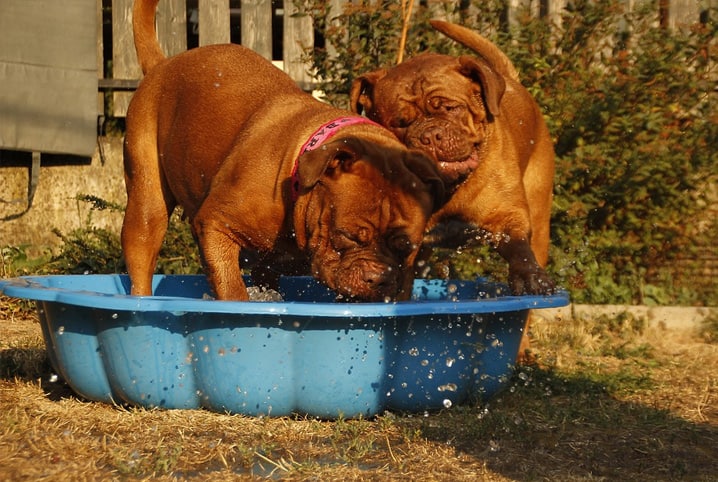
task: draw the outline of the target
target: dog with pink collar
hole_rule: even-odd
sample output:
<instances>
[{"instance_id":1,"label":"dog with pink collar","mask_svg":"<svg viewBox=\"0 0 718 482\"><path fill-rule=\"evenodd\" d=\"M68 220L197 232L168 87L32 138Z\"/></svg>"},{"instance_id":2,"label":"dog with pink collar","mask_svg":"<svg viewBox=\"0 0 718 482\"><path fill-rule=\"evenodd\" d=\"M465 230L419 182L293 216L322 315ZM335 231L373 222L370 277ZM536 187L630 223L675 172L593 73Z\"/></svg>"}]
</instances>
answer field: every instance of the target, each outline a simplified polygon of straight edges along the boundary
<instances>
[{"instance_id":1,"label":"dog with pink collar","mask_svg":"<svg viewBox=\"0 0 718 482\"><path fill-rule=\"evenodd\" d=\"M239 260L244 252L260 253L259 265L272 266L273 259L292 260L291 264L282 263L287 274L312 274L342 297L365 301L401 300L410 296L415 261L429 217L443 196L443 185L433 161L420 151L407 149L390 131L368 120L320 102L297 87L293 80L259 55L238 45L210 45L165 58L157 41L153 18L159 0L136 0L133 13L135 45L144 76L129 106L124 147L125 177L128 199L122 232L122 246L134 295L151 295L152 276L171 212L179 205L190 222L215 298L223 300L248 300Z\"/></svg>"}]
</instances>

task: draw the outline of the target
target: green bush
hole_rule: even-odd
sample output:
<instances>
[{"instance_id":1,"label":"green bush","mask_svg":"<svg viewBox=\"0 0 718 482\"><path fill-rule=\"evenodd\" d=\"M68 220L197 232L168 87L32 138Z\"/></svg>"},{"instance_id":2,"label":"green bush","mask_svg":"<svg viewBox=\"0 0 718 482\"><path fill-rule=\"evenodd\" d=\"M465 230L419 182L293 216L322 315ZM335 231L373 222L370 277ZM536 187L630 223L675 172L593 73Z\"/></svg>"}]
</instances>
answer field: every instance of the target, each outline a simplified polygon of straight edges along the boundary
<instances>
[{"instance_id":1,"label":"green bush","mask_svg":"<svg viewBox=\"0 0 718 482\"><path fill-rule=\"evenodd\" d=\"M39 258L28 258L24 247L5 247L2 252L3 258L4 276L18 276L30 274L105 274L126 272L121 246L119 234L112 230L95 227L92 216L94 211L105 210L124 212L124 207L91 195L78 195L76 200L92 204L88 216L83 226L65 234L56 228L52 231L63 241L57 253L49 253ZM164 242L158 257L156 272L167 274L192 274L201 273L201 266L198 249L192 237L188 223L183 220L180 212L175 212L170 220Z\"/></svg>"},{"instance_id":2,"label":"green bush","mask_svg":"<svg viewBox=\"0 0 718 482\"><path fill-rule=\"evenodd\" d=\"M682 279L672 263L678 256L689 256L697 246L714 246L718 241L716 220L706 219L707 192L716 185L718 118L715 67L718 63L716 8L704 12L705 23L677 33L657 27L658 2L638 2L632 13L626 12L624 1L593 2L586 0L572 1L561 14L561 28L551 27L548 22L519 11L509 29L504 1L488 0L473 7L466 1L430 2L431 9L417 2L406 42L406 57L425 50L451 54L463 52L461 47L431 29L427 20L444 14L483 33L497 43L516 64L523 81L543 109L556 146L557 164L552 221L551 272L577 303L718 304L718 294L711 279L703 285ZM329 10L323 0L300 2L329 47L307 52L307 59L330 103L346 107L351 80L358 74L395 63L402 24L400 3L391 0L351 2L342 13ZM84 227L66 234L55 231L64 240L61 253L28 260L23 247L2 248L3 277L34 273L108 273L125 271L118 234L93 227L90 214ZM491 275L505 280L506 264L487 247L473 247L459 251L437 250L432 261L432 273L462 277ZM176 274L201 272L198 252L187 225L176 213L172 218L156 271ZM123 209L91 196L79 196L79 200L92 203L94 209Z\"/></svg>"},{"instance_id":3,"label":"green bush","mask_svg":"<svg viewBox=\"0 0 718 482\"><path fill-rule=\"evenodd\" d=\"M454 21L476 29L495 41L515 63L527 88L540 103L555 141L557 167L552 224L552 273L571 293L573 301L591 303L717 303L715 288L710 286L699 300L700 291L677 283L671 262L679 255L689 255L699 239L718 242L715 226L698 229L707 201L704 195L716 179L716 146L718 142L718 116L716 112L715 67L718 57L715 39L718 29L715 21L692 26L689 31L675 32L658 27L658 2L638 2L631 13L625 10L625 2L581 0L569 3L561 15L561 28L520 11L509 29L504 1L477 2L478 15L464 2L431 2L431 9L419 6L407 39L407 56L426 49L450 54L461 50L456 44L432 31L426 20L440 13L451 14ZM304 5L337 53L334 58L324 49L315 49L310 56L313 70L324 82L320 84L330 102L345 106L351 80L358 74L395 63L401 22L397 2L362 2L341 13L323 10L324 1ZM436 256L437 271L470 275L496 271L499 263L495 260L477 264L488 252L474 247L452 256L443 251ZM706 12L704 18L716 18L716 9Z\"/></svg>"}]
</instances>

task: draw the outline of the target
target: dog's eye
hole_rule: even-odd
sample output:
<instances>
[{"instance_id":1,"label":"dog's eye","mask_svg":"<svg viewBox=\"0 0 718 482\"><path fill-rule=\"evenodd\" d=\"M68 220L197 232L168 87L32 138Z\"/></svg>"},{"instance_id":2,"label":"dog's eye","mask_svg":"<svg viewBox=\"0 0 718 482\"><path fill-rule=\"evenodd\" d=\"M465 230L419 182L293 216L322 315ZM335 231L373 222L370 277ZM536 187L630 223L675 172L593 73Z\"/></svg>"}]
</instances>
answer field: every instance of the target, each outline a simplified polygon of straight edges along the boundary
<instances>
[{"instance_id":1,"label":"dog's eye","mask_svg":"<svg viewBox=\"0 0 718 482\"><path fill-rule=\"evenodd\" d=\"M353 248L358 245L357 241L351 236L344 233L339 233L332 237L332 245L336 251L342 252Z\"/></svg>"},{"instance_id":2,"label":"dog's eye","mask_svg":"<svg viewBox=\"0 0 718 482\"><path fill-rule=\"evenodd\" d=\"M460 103L454 102L444 98L440 97L434 97L429 100L429 109L434 113L444 112L445 113L450 113L457 110L459 110L464 106Z\"/></svg>"},{"instance_id":3,"label":"dog's eye","mask_svg":"<svg viewBox=\"0 0 718 482\"><path fill-rule=\"evenodd\" d=\"M389 245L391 250L402 257L406 257L410 255L414 250L416 246L406 234L399 234L392 236L389 240Z\"/></svg>"},{"instance_id":4,"label":"dog's eye","mask_svg":"<svg viewBox=\"0 0 718 482\"><path fill-rule=\"evenodd\" d=\"M400 118L396 118L391 121L390 125L392 128L399 129L404 129L408 128L411 124L411 120L407 118L401 117Z\"/></svg>"},{"instance_id":5,"label":"dog's eye","mask_svg":"<svg viewBox=\"0 0 718 482\"><path fill-rule=\"evenodd\" d=\"M442 106L446 105L445 104L445 99L437 97L433 97L428 100L428 106L431 111L434 112L442 109Z\"/></svg>"},{"instance_id":6,"label":"dog's eye","mask_svg":"<svg viewBox=\"0 0 718 482\"><path fill-rule=\"evenodd\" d=\"M368 228L360 228L355 232L351 232L343 230L338 230L335 236L332 237L332 246L338 251L345 251L350 249L367 245L370 240L370 234Z\"/></svg>"}]
</instances>

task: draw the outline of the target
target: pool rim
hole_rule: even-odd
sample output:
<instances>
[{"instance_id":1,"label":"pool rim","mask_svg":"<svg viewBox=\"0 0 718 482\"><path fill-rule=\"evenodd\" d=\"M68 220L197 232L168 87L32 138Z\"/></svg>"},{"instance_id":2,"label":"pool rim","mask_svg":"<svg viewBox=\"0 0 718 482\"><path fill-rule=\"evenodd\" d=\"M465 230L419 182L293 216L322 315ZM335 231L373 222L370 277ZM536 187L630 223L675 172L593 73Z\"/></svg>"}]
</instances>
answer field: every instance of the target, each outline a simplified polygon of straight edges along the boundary
<instances>
[{"instance_id":1,"label":"pool rim","mask_svg":"<svg viewBox=\"0 0 718 482\"><path fill-rule=\"evenodd\" d=\"M435 314L468 314L495 313L561 307L569 304L569 294L562 289L551 295L507 295L471 300L416 300L392 302L340 302L290 301L225 301L174 296L136 296L124 294L113 294L84 290L76 290L69 287L51 287L41 282L51 277L69 279L83 277L113 277L121 279L127 274L86 274L82 275L31 275L0 280L0 292L10 297L108 310L152 312L189 312L243 314L251 315L274 314L297 316L317 316L334 318L404 316ZM164 277L182 278L190 282L204 279L204 275L169 275L155 274L155 281L161 281ZM461 283L466 282L495 287L497 283L480 278L476 280L417 280ZM308 283L315 283L314 277L293 277L300 280L306 278Z\"/></svg>"}]
</instances>

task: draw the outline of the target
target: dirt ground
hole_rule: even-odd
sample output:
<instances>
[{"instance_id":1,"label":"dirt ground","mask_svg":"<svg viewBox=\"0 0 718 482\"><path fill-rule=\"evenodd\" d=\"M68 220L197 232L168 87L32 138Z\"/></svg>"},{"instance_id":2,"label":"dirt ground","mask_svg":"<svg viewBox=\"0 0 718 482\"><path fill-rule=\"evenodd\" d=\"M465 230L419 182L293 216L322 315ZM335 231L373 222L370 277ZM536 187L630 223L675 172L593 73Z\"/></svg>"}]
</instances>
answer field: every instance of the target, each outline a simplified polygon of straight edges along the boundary
<instances>
[{"instance_id":1,"label":"dirt ground","mask_svg":"<svg viewBox=\"0 0 718 482\"><path fill-rule=\"evenodd\" d=\"M301 417L255 418L196 410L151 410L84 401L76 397L48 365L38 322L33 313L18 309L0 297L0 480L162 480L362 480L611 481L616 480L675 481L713 481L718 479L718 345L698 328L689 330L643 329L634 320L540 321L531 329L539 365L518 368L511 387L485 405L456 406L440 412L407 414L387 413L372 419L325 421Z\"/></svg>"}]
</instances>

